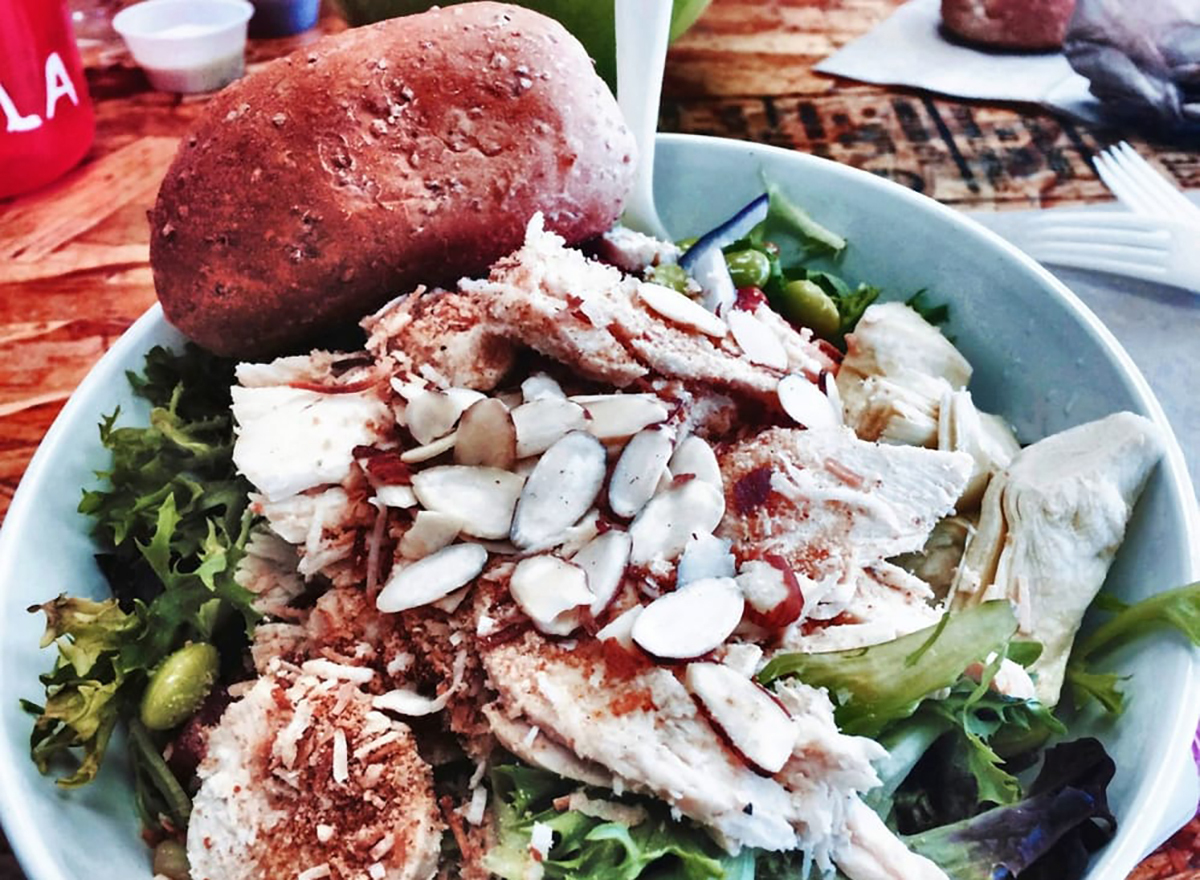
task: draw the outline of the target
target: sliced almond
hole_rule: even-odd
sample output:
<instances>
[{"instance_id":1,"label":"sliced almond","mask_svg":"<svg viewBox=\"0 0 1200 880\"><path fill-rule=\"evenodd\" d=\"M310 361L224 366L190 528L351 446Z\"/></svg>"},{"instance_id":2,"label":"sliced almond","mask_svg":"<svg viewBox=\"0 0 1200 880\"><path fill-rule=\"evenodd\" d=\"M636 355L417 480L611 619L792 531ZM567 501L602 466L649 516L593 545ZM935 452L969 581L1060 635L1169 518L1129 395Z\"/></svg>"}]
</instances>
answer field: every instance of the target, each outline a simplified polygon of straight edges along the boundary
<instances>
[{"instance_id":1,"label":"sliced almond","mask_svg":"<svg viewBox=\"0 0 1200 880\"><path fill-rule=\"evenodd\" d=\"M453 614L462 605L470 591L470 585L451 593L445 597L430 604L430 607L436 608L449 614Z\"/></svg>"},{"instance_id":2,"label":"sliced almond","mask_svg":"<svg viewBox=\"0 0 1200 880\"><path fill-rule=\"evenodd\" d=\"M481 393L469 389L453 388L445 391L431 391L423 390L409 397L405 414L408 430L420 445L426 445L450 432L466 409L484 397Z\"/></svg>"},{"instance_id":3,"label":"sliced almond","mask_svg":"<svg viewBox=\"0 0 1200 880\"><path fill-rule=\"evenodd\" d=\"M636 605L623 612L596 633L596 639L602 642L614 641L627 651L634 651L639 650L633 640L632 635L633 626L645 607Z\"/></svg>"},{"instance_id":4,"label":"sliced almond","mask_svg":"<svg viewBox=\"0 0 1200 880\"><path fill-rule=\"evenodd\" d=\"M592 508L582 518L563 533L562 539L557 551L560 556L570 559L599 534L600 516L598 509Z\"/></svg>"},{"instance_id":5,"label":"sliced almond","mask_svg":"<svg viewBox=\"0 0 1200 880\"><path fill-rule=\"evenodd\" d=\"M650 282L639 283L637 290L639 299L651 310L671 321L713 337L720 338L725 336L728 331L726 324L716 315L684 295L670 288Z\"/></svg>"},{"instance_id":6,"label":"sliced almond","mask_svg":"<svg viewBox=\"0 0 1200 880\"><path fill-rule=\"evenodd\" d=\"M479 540L478 542L487 549L490 554L504 556L514 556L521 555L521 551L514 546L507 540Z\"/></svg>"},{"instance_id":7,"label":"sliced almond","mask_svg":"<svg viewBox=\"0 0 1200 880\"><path fill-rule=\"evenodd\" d=\"M488 398L474 402L463 414L459 422L454 450L454 459L457 464L489 467L510 470L517 459L516 430L508 410L499 400Z\"/></svg>"},{"instance_id":8,"label":"sliced almond","mask_svg":"<svg viewBox=\"0 0 1200 880\"><path fill-rule=\"evenodd\" d=\"M829 398L813 383L800 374L791 374L781 379L777 387L777 394L780 405L786 414L802 427L812 430L835 426L840 422L840 413L835 414Z\"/></svg>"},{"instance_id":9,"label":"sliced almond","mask_svg":"<svg viewBox=\"0 0 1200 880\"><path fill-rule=\"evenodd\" d=\"M582 407L564 398L544 397L516 407L510 413L516 432L516 456L521 459L542 453L557 441L571 431L585 430L587 426L587 415Z\"/></svg>"},{"instance_id":10,"label":"sliced almond","mask_svg":"<svg viewBox=\"0 0 1200 880\"><path fill-rule=\"evenodd\" d=\"M843 406L835 375L830 370L822 370L819 375L818 384L823 393L827 396L835 415L836 422L840 425L845 423Z\"/></svg>"},{"instance_id":11,"label":"sliced almond","mask_svg":"<svg viewBox=\"0 0 1200 880\"><path fill-rule=\"evenodd\" d=\"M783 629L800 618L804 607L804 597L799 580L790 567L781 559L775 557L770 560L752 560L743 564L736 579L747 602L746 614L750 622L769 630L776 631Z\"/></svg>"},{"instance_id":12,"label":"sliced almond","mask_svg":"<svg viewBox=\"0 0 1200 880\"><path fill-rule=\"evenodd\" d=\"M395 392L402 397L406 402L423 393L429 390L424 381L407 375L403 376L394 376L388 381Z\"/></svg>"},{"instance_id":13,"label":"sliced almond","mask_svg":"<svg viewBox=\"0 0 1200 880\"><path fill-rule=\"evenodd\" d=\"M655 657L673 660L693 659L704 655L720 646L739 624L743 612L744 600L736 582L731 578L710 578L696 581L674 592L665 594L646 606L633 625L631 635L636 644Z\"/></svg>"},{"instance_id":14,"label":"sliced almond","mask_svg":"<svg viewBox=\"0 0 1200 880\"><path fill-rule=\"evenodd\" d=\"M511 411L525 401L519 391L510 390L497 393L494 398L502 403L506 409Z\"/></svg>"},{"instance_id":15,"label":"sliced almond","mask_svg":"<svg viewBox=\"0 0 1200 880\"><path fill-rule=\"evenodd\" d=\"M430 443L404 451L400 457L403 463L419 463L433 459L453 449L456 443L457 436L455 431Z\"/></svg>"},{"instance_id":16,"label":"sliced almond","mask_svg":"<svg viewBox=\"0 0 1200 880\"><path fill-rule=\"evenodd\" d=\"M669 467L664 469L659 479L655 489L655 495L667 491L674 483L674 478Z\"/></svg>"},{"instance_id":17,"label":"sliced almond","mask_svg":"<svg viewBox=\"0 0 1200 880\"><path fill-rule=\"evenodd\" d=\"M774 331L761 321L750 311L736 309L729 312L726 318L729 328L735 340L745 355L751 362L779 370L786 370L788 366L788 358L785 348Z\"/></svg>"},{"instance_id":18,"label":"sliced almond","mask_svg":"<svg viewBox=\"0 0 1200 880\"><path fill-rule=\"evenodd\" d=\"M634 520L629 529L632 540L631 561L638 566L660 559L670 561L678 556L692 537L711 533L721 521L725 507L724 494L719 488L701 480L693 479L675 486L653 497Z\"/></svg>"},{"instance_id":19,"label":"sliced almond","mask_svg":"<svg viewBox=\"0 0 1200 880\"><path fill-rule=\"evenodd\" d=\"M565 393L557 381L545 373L537 373L530 376L521 383L521 391L524 402L528 402L548 398L555 398L562 399L566 397Z\"/></svg>"},{"instance_id":20,"label":"sliced almond","mask_svg":"<svg viewBox=\"0 0 1200 880\"><path fill-rule=\"evenodd\" d=\"M404 509L416 506L418 499L410 486L396 485L378 486L375 492L375 500L382 506Z\"/></svg>"},{"instance_id":21,"label":"sliced almond","mask_svg":"<svg viewBox=\"0 0 1200 880\"><path fill-rule=\"evenodd\" d=\"M788 714L763 688L725 664L703 662L689 664L684 676L684 684L701 705L710 721L752 768L768 776L780 772L791 756L797 739L797 730Z\"/></svg>"},{"instance_id":22,"label":"sliced almond","mask_svg":"<svg viewBox=\"0 0 1200 880\"><path fill-rule=\"evenodd\" d=\"M609 486L609 505L614 513L622 517L631 517L637 514L654 494L672 453L673 442L670 431L661 428L642 430L632 437L623 450L613 471Z\"/></svg>"},{"instance_id":23,"label":"sliced almond","mask_svg":"<svg viewBox=\"0 0 1200 880\"><path fill-rule=\"evenodd\" d=\"M507 537L512 524L513 512L524 483L520 476L496 468L447 465L425 469L413 475L412 485L418 499L426 509L455 516L462 524L461 529L463 534L486 539L499 539Z\"/></svg>"},{"instance_id":24,"label":"sliced almond","mask_svg":"<svg viewBox=\"0 0 1200 880\"><path fill-rule=\"evenodd\" d=\"M395 571L377 597L376 606L382 612L393 613L430 604L465 586L482 572L488 557L487 550L475 543L462 543L448 546L433 554Z\"/></svg>"},{"instance_id":25,"label":"sliced almond","mask_svg":"<svg viewBox=\"0 0 1200 880\"><path fill-rule=\"evenodd\" d=\"M734 577L736 565L733 555L730 553L731 541L708 534L703 534L689 539L683 550L677 569L676 580L677 588L698 580L715 577Z\"/></svg>"},{"instance_id":26,"label":"sliced almond","mask_svg":"<svg viewBox=\"0 0 1200 880\"><path fill-rule=\"evenodd\" d=\"M587 587L586 573L576 565L551 555L539 555L524 559L518 563L511 576L509 586L513 598L540 631L549 635L567 636L578 627L584 608L592 604L594 597Z\"/></svg>"},{"instance_id":27,"label":"sliced almond","mask_svg":"<svg viewBox=\"0 0 1200 880\"><path fill-rule=\"evenodd\" d=\"M570 398L584 407L590 420L587 425L588 432L602 441L621 439L630 437L646 427L665 421L669 414L667 407L653 394L610 394L581 396Z\"/></svg>"},{"instance_id":28,"label":"sliced almond","mask_svg":"<svg viewBox=\"0 0 1200 880\"><path fill-rule=\"evenodd\" d=\"M595 598L589 610L594 617L600 615L608 605L620 586L629 560L631 541L628 533L614 529L597 536L574 556L571 561L585 572L589 589Z\"/></svg>"},{"instance_id":29,"label":"sliced almond","mask_svg":"<svg viewBox=\"0 0 1200 880\"><path fill-rule=\"evenodd\" d=\"M511 468L512 472L526 478L532 473L537 464L539 459L536 457L530 457L518 460L516 464Z\"/></svg>"},{"instance_id":30,"label":"sliced almond","mask_svg":"<svg viewBox=\"0 0 1200 880\"><path fill-rule=\"evenodd\" d=\"M415 560L431 555L452 543L461 531L462 523L458 518L449 514L431 510L419 510L416 515L412 524L400 539L399 550L404 557Z\"/></svg>"},{"instance_id":31,"label":"sliced almond","mask_svg":"<svg viewBox=\"0 0 1200 880\"><path fill-rule=\"evenodd\" d=\"M723 487L723 481L716 455L709 443L699 436L690 435L680 443L669 462L669 468L673 476L693 475L698 479L715 486L719 488Z\"/></svg>"},{"instance_id":32,"label":"sliced almond","mask_svg":"<svg viewBox=\"0 0 1200 880\"><path fill-rule=\"evenodd\" d=\"M510 539L517 548L528 550L551 546L591 508L602 486L606 470L606 455L603 444L584 432L572 432L555 443L543 454L526 482L517 504L511 527Z\"/></svg>"}]
</instances>

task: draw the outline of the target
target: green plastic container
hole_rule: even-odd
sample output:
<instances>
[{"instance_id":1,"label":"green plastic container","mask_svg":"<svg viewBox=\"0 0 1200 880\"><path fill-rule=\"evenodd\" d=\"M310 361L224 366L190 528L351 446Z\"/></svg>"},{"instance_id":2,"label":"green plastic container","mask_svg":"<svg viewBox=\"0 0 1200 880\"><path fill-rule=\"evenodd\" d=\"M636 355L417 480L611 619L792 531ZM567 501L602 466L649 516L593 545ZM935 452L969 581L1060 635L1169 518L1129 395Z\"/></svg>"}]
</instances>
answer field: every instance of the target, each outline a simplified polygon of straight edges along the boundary
<instances>
[{"instance_id":1,"label":"green plastic container","mask_svg":"<svg viewBox=\"0 0 1200 880\"><path fill-rule=\"evenodd\" d=\"M612 88L616 86L614 4L608 0L517 0L517 4L556 18L581 41L595 62L597 71ZM354 26L423 11L434 5L448 6L465 0L443 0L439 3L416 0L335 0L346 18ZM674 0L671 35L673 41L693 24L712 0Z\"/></svg>"}]
</instances>

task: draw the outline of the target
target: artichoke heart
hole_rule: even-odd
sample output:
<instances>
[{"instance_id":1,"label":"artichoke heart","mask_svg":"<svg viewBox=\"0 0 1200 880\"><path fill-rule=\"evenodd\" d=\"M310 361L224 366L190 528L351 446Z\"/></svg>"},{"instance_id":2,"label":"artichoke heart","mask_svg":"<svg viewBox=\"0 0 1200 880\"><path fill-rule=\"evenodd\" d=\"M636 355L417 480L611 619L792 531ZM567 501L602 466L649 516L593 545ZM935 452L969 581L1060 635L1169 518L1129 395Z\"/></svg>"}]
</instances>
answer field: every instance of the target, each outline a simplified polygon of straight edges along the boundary
<instances>
[{"instance_id":1,"label":"artichoke heart","mask_svg":"<svg viewBox=\"0 0 1200 880\"><path fill-rule=\"evenodd\" d=\"M991 599L1007 598L1016 603L1020 635L1041 642L1045 650L1029 671L1036 674L1037 697L1048 706L1057 704L1072 643L1086 610L1102 586L1138 498L1163 449L1159 428L1143 417L1125 411L1061 432L1021 450L1008 467L993 477L984 495L978 529L970 538L951 592L952 608L969 607Z\"/></svg>"}]
</instances>

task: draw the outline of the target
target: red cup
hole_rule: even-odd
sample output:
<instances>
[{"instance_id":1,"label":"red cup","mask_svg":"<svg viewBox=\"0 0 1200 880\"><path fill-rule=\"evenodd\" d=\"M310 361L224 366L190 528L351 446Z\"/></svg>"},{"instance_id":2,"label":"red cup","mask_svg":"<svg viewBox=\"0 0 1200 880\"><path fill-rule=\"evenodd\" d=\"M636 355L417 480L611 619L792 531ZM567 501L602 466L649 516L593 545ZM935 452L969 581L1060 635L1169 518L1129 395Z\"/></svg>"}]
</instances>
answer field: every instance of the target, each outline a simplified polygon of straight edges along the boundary
<instances>
[{"instance_id":1,"label":"red cup","mask_svg":"<svg viewBox=\"0 0 1200 880\"><path fill-rule=\"evenodd\" d=\"M94 115L65 0L0 0L0 199L33 190L59 177L79 162L91 146L95 132Z\"/></svg>"}]
</instances>

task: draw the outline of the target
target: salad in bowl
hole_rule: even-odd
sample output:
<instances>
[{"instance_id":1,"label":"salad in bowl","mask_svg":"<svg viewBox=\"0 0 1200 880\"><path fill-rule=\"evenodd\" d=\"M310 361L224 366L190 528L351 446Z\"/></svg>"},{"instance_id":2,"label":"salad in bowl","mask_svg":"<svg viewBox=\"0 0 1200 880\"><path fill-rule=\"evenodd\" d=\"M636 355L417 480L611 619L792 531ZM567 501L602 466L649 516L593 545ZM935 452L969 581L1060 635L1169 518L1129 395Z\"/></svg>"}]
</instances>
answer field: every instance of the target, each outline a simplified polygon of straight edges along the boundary
<instances>
[{"instance_id":1,"label":"salad in bowl","mask_svg":"<svg viewBox=\"0 0 1200 880\"><path fill-rule=\"evenodd\" d=\"M1092 653L1195 605L1194 586L1124 610L1070 653L1073 639L1166 440L1150 420L1124 412L1021 446L1005 421L978 410L967 387L971 366L932 322L946 311L926 301L871 303L877 292L801 260L785 266L768 231L776 219L812 253L837 248L840 238L764 197L686 249L616 227L583 254L532 220L525 244L483 278L402 297L365 320L365 348L233 364L192 349L151 351L133 388L153 406L147 424L105 419L100 435L114 462L79 506L95 522L112 599L53 598L41 607L60 654L34 717L33 756L46 769L83 750L65 785L85 784L103 761L114 725L128 724L137 806L165 877L185 850L192 877L527 876L797 876L837 870L850 877L1077 876L1085 856L1115 830L1105 793L1114 766L1097 739L1075 739L1052 710L1068 692L1121 707L1116 675L1088 668ZM1035 780L1023 784L1019 771L1042 762Z\"/></svg>"},{"instance_id":2,"label":"salad in bowl","mask_svg":"<svg viewBox=\"0 0 1200 880\"><path fill-rule=\"evenodd\" d=\"M361 318L361 333L279 356L220 357L188 344L154 311L129 332L69 405L31 466L3 534L5 727L0 798L13 845L36 880L94 873L201 880L256 878L892 878L1098 877L1126 871L1174 814L1171 793L1196 719L1194 661L1200 591L1193 579L1194 501L1174 438L1135 369L1095 319L1042 270L952 213L884 181L805 156L737 143L666 137L659 142L660 202L668 227L698 236L672 243L611 225L569 242L540 211L521 216L521 240L479 272L410 289ZM69 827L82 845L59 845Z\"/></svg>"}]
</instances>

